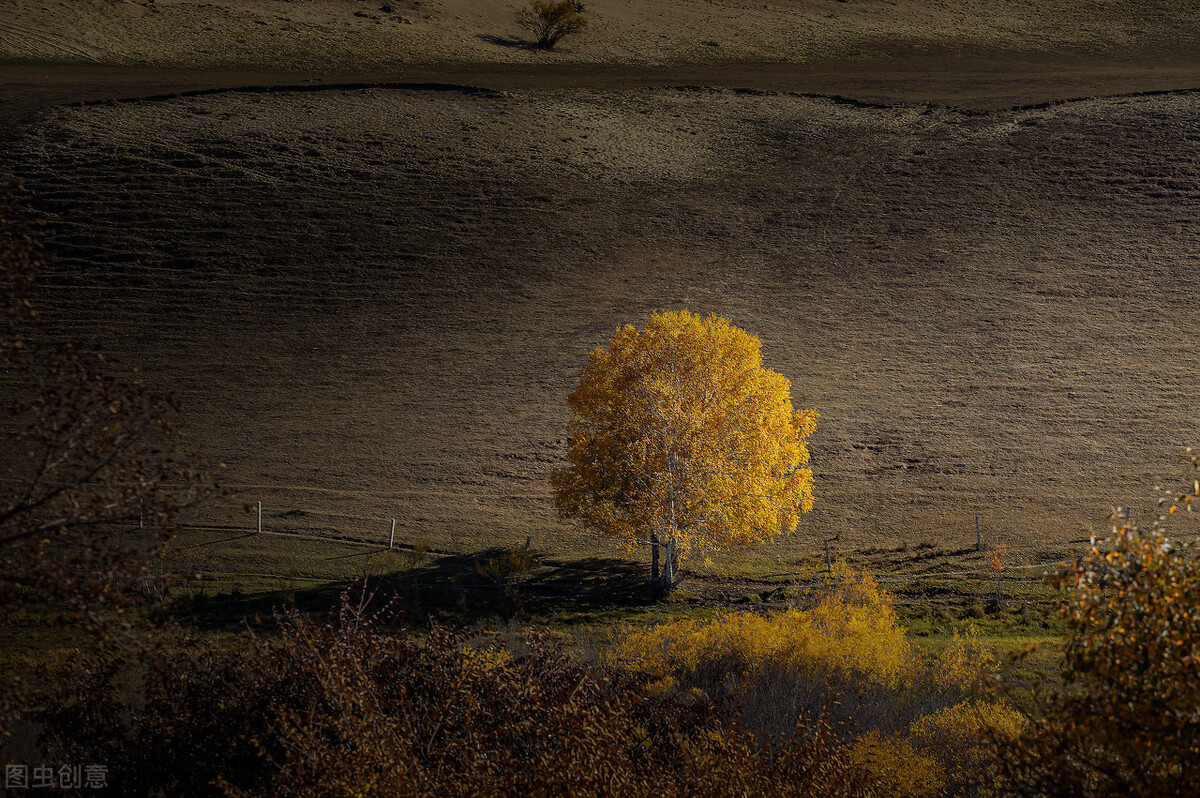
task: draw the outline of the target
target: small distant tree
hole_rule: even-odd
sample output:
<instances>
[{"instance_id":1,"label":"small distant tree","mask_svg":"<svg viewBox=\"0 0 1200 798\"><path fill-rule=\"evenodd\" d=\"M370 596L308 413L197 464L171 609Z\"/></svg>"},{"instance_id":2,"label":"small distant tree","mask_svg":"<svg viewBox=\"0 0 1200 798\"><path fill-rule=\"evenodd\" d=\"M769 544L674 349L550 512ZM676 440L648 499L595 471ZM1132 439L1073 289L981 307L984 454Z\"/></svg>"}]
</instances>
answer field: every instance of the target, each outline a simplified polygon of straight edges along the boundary
<instances>
[{"instance_id":1,"label":"small distant tree","mask_svg":"<svg viewBox=\"0 0 1200 798\"><path fill-rule=\"evenodd\" d=\"M566 465L551 476L561 516L577 519L586 527L634 545L652 546L651 582L657 594L665 594L678 582L680 556L693 549L721 550L794 532L800 515L813 506L812 477L806 440L816 428L816 410L794 411L787 378L762 366L760 341L719 316L702 317L684 311L652 315L643 331L630 325L618 330L608 344L593 351L580 383L566 400L573 414Z\"/></svg>"},{"instance_id":2,"label":"small distant tree","mask_svg":"<svg viewBox=\"0 0 1200 798\"><path fill-rule=\"evenodd\" d=\"M517 11L517 21L524 28L534 34L537 48L552 50L562 38L581 32L586 26L587 21L582 14L583 4L570 0L529 0L528 4Z\"/></svg>"}]
</instances>

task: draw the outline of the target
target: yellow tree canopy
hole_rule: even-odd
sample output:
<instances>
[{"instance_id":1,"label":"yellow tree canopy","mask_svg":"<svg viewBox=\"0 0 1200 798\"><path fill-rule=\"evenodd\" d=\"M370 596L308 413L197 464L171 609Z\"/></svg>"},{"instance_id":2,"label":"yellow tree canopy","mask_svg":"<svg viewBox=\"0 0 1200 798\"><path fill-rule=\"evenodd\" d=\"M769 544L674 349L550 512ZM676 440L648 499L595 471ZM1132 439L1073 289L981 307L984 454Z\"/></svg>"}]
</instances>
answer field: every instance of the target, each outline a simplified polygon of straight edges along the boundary
<instances>
[{"instance_id":1,"label":"yellow tree canopy","mask_svg":"<svg viewBox=\"0 0 1200 798\"><path fill-rule=\"evenodd\" d=\"M617 331L608 344L593 350L578 387L566 399L573 414L566 465L552 475L558 509L564 518L577 518L587 527L633 544L652 536L664 541L673 540L681 552L696 548L718 550L794 532L800 514L813 506L812 477L806 440L814 431L818 415L816 410L794 411L787 378L762 366L760 341L716 314L706 318L684 311L653 314L642 331L631 325Z\"/></svg>"}]
</instances>

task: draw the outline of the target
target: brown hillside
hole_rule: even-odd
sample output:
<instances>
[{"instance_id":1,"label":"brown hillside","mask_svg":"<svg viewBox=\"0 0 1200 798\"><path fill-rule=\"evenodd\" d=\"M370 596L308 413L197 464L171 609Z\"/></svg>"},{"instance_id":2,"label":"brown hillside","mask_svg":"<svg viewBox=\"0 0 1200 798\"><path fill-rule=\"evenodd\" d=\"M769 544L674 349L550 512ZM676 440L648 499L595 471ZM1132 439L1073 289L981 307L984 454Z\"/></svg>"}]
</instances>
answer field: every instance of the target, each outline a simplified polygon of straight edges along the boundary
<instances>
[{"instance_id":1,"label":"brown hillside","mask_svg":"<svg viewBox=\"0 0 1200 798\"><path fill-rule=\"evenodd\" d=\"M382 70L414 65L492 63L724 64L729 63L844 61L886 61L899 55L973 56L983 54L1106 56L1161 59L1194 55L1200 48L1200 7L1182 0L792 0L765 3L748 0L589 0L585 6L592 22L586 34L551 54L528 50L526 35L515 25L513 0L223 0L203 3L186 0L7 0L0 12L0 62L341 72Z\"/></svg>"},{"instance_id":2,"label":"brown hillside","mask_svg":"<svg viewBox=\"0 0 1200 798\"><path fill-rule=\"evenodd\" d=\"M1090 101L976 116L929 107L869 108L822 99L713 89L527 90L511 93L372 89L225 94L59 110L25 132L4 159L35 190L57 262L43 298L64 331L96 338L155 384L179 392L199 454L226 463L245 500L263 499L273 525L374 532L396 515L404 541L428 535L458 551L532 534L546 548L584 553L594 545L554 520L546 477L563 452L564 400L591 347L657 308L718 312L762 337L767 364L791 378L796 404L820 408L823 418L814 441L818 504L795 543L746 555L770 572L816 552L815 537L841 532L847 546L974 542L973 515L983 514L986 534L1010 541L1022 557L1049 556L1131 498L1141 518L1150 511L1148 487L1173 475L1176 447L1200 439L1196 415L1199 161L1200 109L1194 93Z\"/></svg>"}]
</instances>

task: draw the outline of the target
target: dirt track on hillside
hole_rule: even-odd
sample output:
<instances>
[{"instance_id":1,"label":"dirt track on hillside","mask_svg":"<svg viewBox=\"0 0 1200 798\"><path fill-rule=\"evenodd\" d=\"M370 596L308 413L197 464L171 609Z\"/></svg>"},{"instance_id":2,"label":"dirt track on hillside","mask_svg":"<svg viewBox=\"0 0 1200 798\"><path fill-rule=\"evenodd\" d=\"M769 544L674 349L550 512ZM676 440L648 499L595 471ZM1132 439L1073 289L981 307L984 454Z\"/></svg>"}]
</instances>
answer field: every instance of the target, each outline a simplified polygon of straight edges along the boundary
<instances>
[{"instance_id":1,"label":"dirt track on hillside","mask_svg":"<svg viewBox=\"0 0 1200 798\"><path fill-rule=\"evenodd\" d=\"M27 123L47 108L60 104L117 100L245 87L318 86L325 84L448 83L501 90L552 89L615 89L684 86L691 85L837 96L872 104L934 105L969 111L984 112L1078 99L1200 88L1200 61L1081 59L932 59L908 58L876 63L706 65L655 67L604 64L543 66L502 64L335 74L293 72L182 70L106 67L0 65L0 107L5 128Z\"/></svg>"}]
</instances>

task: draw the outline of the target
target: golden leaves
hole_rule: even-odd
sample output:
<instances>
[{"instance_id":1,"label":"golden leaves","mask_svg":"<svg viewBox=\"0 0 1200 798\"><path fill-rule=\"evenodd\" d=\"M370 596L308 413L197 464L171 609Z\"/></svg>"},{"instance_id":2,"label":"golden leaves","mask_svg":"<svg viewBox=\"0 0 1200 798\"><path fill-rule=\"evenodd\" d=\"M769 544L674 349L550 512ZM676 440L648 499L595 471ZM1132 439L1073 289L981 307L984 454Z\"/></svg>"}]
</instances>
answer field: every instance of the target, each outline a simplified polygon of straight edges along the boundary
<instances>
[{"instance_id":1,"label":"golden leaves","mask_svg":"<svg viewBox=\"0 0 1200 798\"><path fill-rule=\"evenodd\" d=\"M760 341L719 316L704 317L685 311L652 314L642 331L631 325L618 329L608 343L592 352L577 388L566 399L572 414L566 467L551 476L560 513L602 533L631 541L654 534L675 539L681 551L693 548L717 549L764 540L794 531L800 514L813 506L812 477L806 439L816 430L817 411L792 409L789 380L762 366Z\"/></svg>"},{"instance_id":2,"label":"golden leaves","mask_svg":"<svg viewBox=\"0 0 1200 798\"><path fill-rule=\"evenodd\" d=\"M729 613L707 621L684 619L642 629L631 629L604 654L607 662L623 669L644 673L659 679L731 666L742 677L771 667L800 672L827 672L853 676L864 683L891 688L918 676L917 660L895 613L890 595L879 589L870 574L849 574L831 593L808 610L790 609L767 616L751 612Z\"/></svg>"},{"instance_id":3,"label":"golden leaves","mask_svg":"<svg viewBox=\"0 0 1200 798\"><path fill-rule=\"evenodd\" d=\"M1051 581L1074 590L1060 611L1068 625L1064 650L1069 691L1057 697L1048 714L1023 742L1032 771L1048 783L1064 780L1095 781L1099 794L1195 795L1198 787L1194 774L1194 741L1200 738L1200 693L1194 666L1200 649L1200 564L1194 545L1168 539L1164 523L1179 505L1190 505L1188 495L1160 490L1160 507L1170 504L1148 530L1140 530L1119 515L1114 515L1112 534L1105 542L1098 541ZM1189 469L1194 472L1199 462L1188 452ZM1096 717L1106 718L1103 724L1089 722Z\"/></svg>"}]
</instances>

